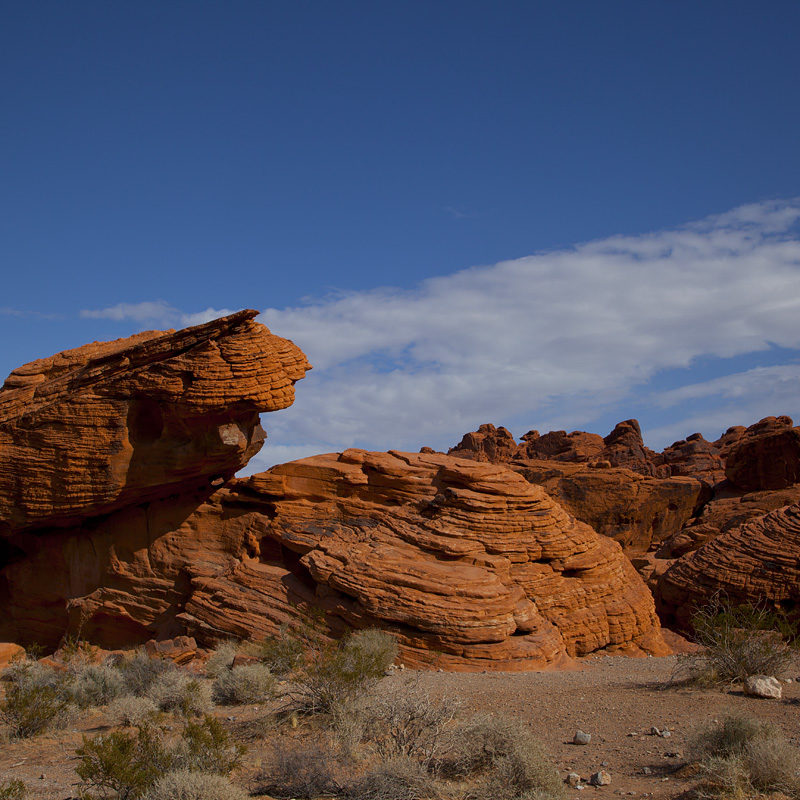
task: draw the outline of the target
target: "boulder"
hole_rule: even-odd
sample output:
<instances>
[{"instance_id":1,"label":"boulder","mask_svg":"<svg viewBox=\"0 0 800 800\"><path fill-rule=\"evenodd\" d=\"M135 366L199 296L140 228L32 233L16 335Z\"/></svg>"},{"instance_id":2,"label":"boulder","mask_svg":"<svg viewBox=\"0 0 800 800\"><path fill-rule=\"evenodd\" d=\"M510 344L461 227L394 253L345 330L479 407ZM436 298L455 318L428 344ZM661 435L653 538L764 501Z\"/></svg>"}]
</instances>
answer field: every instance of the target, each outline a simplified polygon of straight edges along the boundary
<instances>
[{"instance_id":1,"label":"boulder","mask_svg":"<svg viewBox=\"0 0 800 800\"><path fill-rule=\"evenodd\" d=\"M706 441L700 433L693 433L685 439L675 442L654 459L657 474L665 474L674 477L690 477L704 481L711 487L725 479L725 463L717 443Z\"/></svg>"},{"instance_id":2,"label":"boulder","mask_svg":"<svg viewBox=\"0 0 800 800\"><path fill-rule=\"evenodd\" d=\"M760 675L754 675L746 678L744 687L746 694L757 697L771 699L781 699L782 695L782 686L779 680L772 676Z\"/></svg>"},{"instance_id":3,"label":"boulder","mask_svg":"<svg viewBox=\"0 0 800 800\"><path fill-rule=\"evenodd\" d=\"M0 538L26 529L75 524L92 517L162 497L181 488L223 481L231 477L261 448L265 435L259 423L259 413L285 408L293 402L295 384L310 367L303 353L292 342L273 335L254 319L258 312L249 310L180 331L152 331L110 342L90 344L15 368L0 390Z\"/></svg>"},{"instance_id":4,"label":"boulder","mask_svg":"<svg viewBox=\"0 0 800 800\"><path fill-rule=\"evenodd\" d=\"M465 434L459 444L449 450L449 454L483 462L502 463L510 460L517 454L518 446L512 434L504 427L497 428L492 424L482 424L477 431ZM429 447L422 450L433 452Z\"/></svg>"},{"instance_id":5,"label":"boulder","mask_svg":"<svg viewBox=\"0 0 800 800\"><path fill-rule=\"evenodd\" d=\"M566 431L554 431L541 435L534 430L525 434L522 438L522 442L516 455L521 458L539 460L550 460L568 462L586 462L595 461L602 458L604 443L602 437L596 434L577 431L568 434Z\"/></svg>"}]
</instances>

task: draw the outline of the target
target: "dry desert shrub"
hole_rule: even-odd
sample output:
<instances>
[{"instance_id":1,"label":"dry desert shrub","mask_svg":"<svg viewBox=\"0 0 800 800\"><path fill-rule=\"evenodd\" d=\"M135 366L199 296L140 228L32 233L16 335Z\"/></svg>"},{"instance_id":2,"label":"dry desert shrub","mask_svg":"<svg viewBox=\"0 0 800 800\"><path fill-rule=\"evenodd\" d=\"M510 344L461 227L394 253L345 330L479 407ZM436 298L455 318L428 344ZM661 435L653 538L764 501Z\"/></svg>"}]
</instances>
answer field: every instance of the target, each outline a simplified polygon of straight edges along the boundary
<instances>
[{"instance_id":1,"label":"dry desert shrub","mask_svg":"<svg viewBox=\"0 0 800 800\"><path fill-rule=\"evenodd\" d=\"M775 727L746 717L731 716L694 736L691 747L694 757L699 760L701 780L698 792L700 797L715 798L750 798L761 794L778 792L792 798L800 797L800 773L797 761L798 751Z\"/></svg>"},{"instance_id":2,"label":"dry desert shrub","mask_svg":"<svg viewBox=\"0 0 800 800\"><path fill-rule=\"evenodd\" d=\"M126 691L137 696L144 696L154 683L163 675L170 672L177 672L177 668L172 661L156 657L151 657L144 649L139 649L131 656L122 660L116 667L122 676L125 683Z\"/></svg>"},{"instance_id":3,"label":"dry desert shrub","mask_svg":"<svg viewBox=\"0 0 800 800\"><path fill-rule=\"evenodd\" d=\"M233 669L221 671L214 682L212 689L212 696L215 703L222 705L240 705L264 702L274 696L277 682L267 666L260 664L237 666Z\"/></svg>"},{"instance_id":4,"label":"dry desert shrub","mask_svg":"<svg viewBox=\"0 0 800 800\"><path fill-rule=\"evenodd\" d=\"M465 795L470 800L493 800L497 797L516 798L531 797L558 798L564 795L563 784L557 771L538 741L525 726L515 720L495 715L480 715L458 726L451 736L446 757L440 761L442 775L463 780L475 779L472 785Z\"/></svg>"},{"instance_id":5,"label":"dry desert shrub","mask_svg":"<svg viewBox=\"0 0 800 800\"><path fill-rule=\"evenodd\" d=\"M225 776L209 773L193 772L186 769L169 772L159 779L144 795L144 800L246 800L249 796L247 792L231 783Z\"/></svg>"},{"instance_id":6,"label":"dry desert shrub","mask_svg":"<svg viewBox=\"0 0 800 800\"><path fill-rule=\"evenodd\" d=\"M187 718L206 714L212 707L211 691L208 683L176 670L163 673L151 686L146 694L161 711L174 711Z\"/></svg>"},{"instance_id":7,"label":"dry desert shrub","mask_svg":"<svg viewBox=\"0 0 800 800\"><path fill-rule=\"evenodd\" d=\"M19 780L12 780L0 782L0 800L24 800L27 792L27 788L23 782Z\"/></svg>"},{"instance_id":8,"label":"dry desert shrub","mask_svg":"<svg viewBox=\"0 0 800 800\"><path fill-rule=\"evenodd\" d=\"M340 796L342 790L334 775L339 763L337 753L325 742L299 742L291 739L277 742L268 754L256 779L256 793L269 795L280 800L295 798L299 800L312 800L321 796Z\"/></svg>"},{"instance_id":9,"label":"dry desert shrub","mask_svg":"<svg viewBox=\"0 0 800 800\"><path fill-rule=\"evenodd\" d=\"M109 707L109 713L120 725L133 727L141 725L156 718L158 712L158 708L151 698L125 695L116 699Z\"/></svg>"},{"instance_id":10,"label":"dry desert shrub","mask_svg":"<svg viewBox=\"0 0 800 800\"><path fill-rule=\"evenodd\" d=\"M742 682L751 675L766 675L780 677L793 665L796 657L795 643L798 637L797 627L781 615L763 605L735 605L722 595L716 595L709 604L697 610L692 619L695 641L703 647L701 652L680 656L672 681L690 681L708 685L722 685Z\"/></svg>"},{"instance_id":11,"label":"dry desert shrub","mask_svg":"<svg viewBox=\"0 0 800 800\"><path fill-rule=\"evenodd\" d=\"M314 651L307 654L306 662L299 668L289 695L292 707L302 713L317 713L332 714L337 707L352 701L366 692L383 677L397 656L397 643L391 635L376 629L354 632L338 643L321 645Z\"/></svg>"},{"instance_id":12,"label":"dry desert shrub","mask_svg":"<svg viewBox=\"0 0 800 800\"><path fill-rule=\"evenodd\" d=\"M417 760L407 757L396 757L379 763L368 770L365 774L342 791L343 796L352 800L430 800L439 796L435 780Z\"/></svg>"},{"instance_id":13,"label":"dry desert shrub","mask_svg":"<svg viewBox=\"0 0 800 800\"><path fill-rule=\"evenodd\" d=\"M427 770L435 764L442 748L446 746L455 719L460 709L459 703L452 698L433 699L420 688L417 681L410 680L386 694L368 697L364 702L349 708L337 709L336 731L353 732L385 761L400 758L413 758Z\"/></svg>"},{"instance_id":14,"label":"dry desert shrub","mask_svg":"<svg viewBox=\"0 0 800 800\"><path fill-rule=\"evenodd\" d=\"M86 664L70 670L72 677L69 687L70 695L77 706L82 709L98 706L105 706L126 692L125 680L119 671L109 666Z\"/></svg>"},{"instance_id":15,"label":"dry desert shrub","mask_svg":"<svg viewBox=\"0 0 800 800\"><path fill-rule=\"evenodd\" d=\"M215 648L205 665L205 673L208 678L216 678L226 671L230 670L237 653L237 645L232 642L225 642Z\"/></svg>"},{"instance_id":16,"label":"dry desert shrub","mask_svg":"<svg viewBox=\"0 0 800 800\"><path fill-rule=\"evenodd\" d=\"M43 732L48 729L63 727L71 718L74 707L71 702L67 676L35 662L23 662L14 665L14 671L5 670L4 677L10 679L3 699L0 703L0 720L7 729L11 738L28 738Z\"/></svg>"}]
</instances>

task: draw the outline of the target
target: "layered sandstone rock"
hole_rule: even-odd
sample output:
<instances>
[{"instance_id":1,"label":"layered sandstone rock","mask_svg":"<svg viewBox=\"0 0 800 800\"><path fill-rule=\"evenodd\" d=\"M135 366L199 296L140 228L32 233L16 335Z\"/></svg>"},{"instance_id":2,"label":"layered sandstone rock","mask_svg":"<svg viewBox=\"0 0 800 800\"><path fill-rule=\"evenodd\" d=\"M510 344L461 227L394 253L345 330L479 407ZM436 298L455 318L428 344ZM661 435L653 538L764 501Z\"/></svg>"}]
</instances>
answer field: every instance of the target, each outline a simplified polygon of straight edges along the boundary
<instances>
[{"instance_id":1,"label":"layered sandstone rock","mask_svg":"<svg viewBox=\"0 0 800 800\"><path fill-rule=\"evenodd\" d=\"M232 477L260 448L265 437L259 423L259 413L288 407L294 399L293 385L310 368L304 355L291 341L275 336L254 320L256 311L243 311L218 320L176 332L151 331L117 341L91 344L22 366L11 373L0 391L0 537L28 528L71 524L86 518L159 497L179 487Z\"/></svg>"},{"instance_id":2,"label":"layered sandstone rock","mask_svg":"<svg viewBox=\"0 0 800 800\"><path fill-rule=\"evenodd\" d=\"M745 492L784 489L800 481L800 428L793 428L791 417L769 417L750 427L732 447L726 459L725 473L728 480L738 489Z\"/></svg>"},{"instance_id":3,"label":"layered sandstone rock","mask_svg":"<svg viewBox=\"0 0 800 800\"><path fill-rule=\"evenodd\" d=\"M512 434L506 428L501 426L498 428L491 424L482 424L477 431L465 434L460 443L449 450L449 454L482 462L503 463L509 461L517 455L518 445Z\"/></svg>"},{"instance_id":4,"label":"layered sandstone rock","mask_svg":"<svg viewBox=\"0 0 800 800\"><path fill-rule=\"evenodd\" d=\"M657 474L666 474L673 477L692 477L703 481L711 487L725 480L723 453L717 442L709 442L699 433L693 433L685 439L676 441L653 459Z\"/></svg>"},{"instance_id":5,"label":"layered sandstone rock","mask_svg":"<svg viewBox=\"0 0 800 800\"><path fill-rule=\"evenodd\" d=\"M769 512L800 501L800 484L781 490L752 492L742 495L725 493L704 505L701 513L692 519L677 533L663 541L656 554L660 559L676 559L697 549L710 540L751 520L764 515Z\"/></svg>"},{"instance_id":6,"label":"layered sandstone rock","mask_svg":"<svg viewBox=\"0 0 800 800\"><path fill-rule=\"evenodd\" d=\"M288 463L246 480L235 480L216 492L205 489L124 509L69 532L55 531L37 537L35 549L3 570L8 615L0 625L0 637L52 640L73 629L107 647L184 634L206 643L230 636L264 636L320 607L334 635L345 627L381 626L397 635L405 662L411 665L435 665L455 669L521 669L546 666L601 649L643 653L665 653L651 597L617 543L599 535L561 509L543 491L504 467L470 462L437 454L371 453L355 450ZM31 578L46 567L53 578L45 583Z\"/></svg>"},{"instance_id":7,"label":"layered sandstone rock","mask_svg":"<svg viewBox=\"0 0 800 800\"><path fill-rule=\"evenodd\" d=\"M675 561L660 579L658 585L658 601L663 618L680 626L687 626L694 611L720 592L734 603L766 601L795 608L800 598L800 504L795 503L750 520L720 534L695 551Z\"/></svg>"},{"instance_id":8,"label":"layered sandstone rock","mask_svg":"<svg viewBox=\"0 0 800 800\"><path fill-rule=\"evenodd\" d=\"M590 525L594 530L619 542L630 557L634 558L678 534L684 525L691 520L708 498L708 490L700 481L689 478L656 479L622 468L597 468L578 463L563 463L548 461L518 460L509 465L530 482L543 487L552 498L578 519Z\"/></svg>"}]
</instances>

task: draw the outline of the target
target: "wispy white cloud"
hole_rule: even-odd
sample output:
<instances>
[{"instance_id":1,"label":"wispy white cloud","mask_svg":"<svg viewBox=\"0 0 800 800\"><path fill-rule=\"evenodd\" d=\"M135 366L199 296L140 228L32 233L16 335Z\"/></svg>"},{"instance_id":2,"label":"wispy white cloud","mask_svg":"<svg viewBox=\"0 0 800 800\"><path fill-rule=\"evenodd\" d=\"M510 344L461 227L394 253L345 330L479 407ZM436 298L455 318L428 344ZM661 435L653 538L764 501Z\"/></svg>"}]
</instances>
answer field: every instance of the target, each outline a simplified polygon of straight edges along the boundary
<instances>
[{"instance_id":1,"label":"wispy white cloud","mask_svg":"<svg viewBox=\"0 0 800 800\"><path fill-rule=\"evenodd\" d=\"M748 424L767 414L800 414L800 352L782 358L789 363L744 370L735 359L749 353L800 350L800 200L752 204L675 229L638 236L617 236L430 279L410 291L390 287L329 295L291 308L269 309L260 317L275 333L294 339L315 367L297 387L295 405L264 419L270 438L250 470L314 453L357 447L415 449L424 444L444 449L483 421L505 424L519 434L532 427L598 430L592 422L615 412L620 419L631 415L631 406L651 411L652 428L644 430L649 444L660 447L699 429L712 439L732 424ZM84 311L81 316L175 327L193 324L231 312L222 308L187 314L162 300ZM728 375L704 381L696 366L699 359L731 359ZM649 382L654 376L689 367L689 377L656 393Z\"/></svg>"},{"instance_id":2,"label":"wispy white cloud","mask_svg":"<svg viewBox=\"0 0 800 800\"><path fill-rule=\"evenodd\" d=\"M199 324L234 312L229 309L215 309L210 307L202 311L187 313L182 311L163 300L155 300L136 303L121 303L102 309L86 309L80 311L80 317L91 319L103 319L121 322L132 322L142 325L156 325L160 327L185 327Z\"/></svg>"},{"instance_id":3,"label":"wispy white cloud","mask_svg":"<svg viewBox=\"0 0 800 800\"><path fill-rule=\"evenodd\" d=\"M542 420L559 419L565 427L586 426L606 410L646 391L646 382L661 370L690 366L699 356L730 358L772 347L800 348L800 240L795 229L800 216L800 201L752 204L677 229L638 236L619 236L426 280L411 292L390 288L342 294L296 307L266 310L261 318L279 334L293 338L307 353L315 368L297 388L297 401L289 411L266 421L275 446L315 445L320 452L355 445L378 447L446 446L480 422L524 419L538 428ZM718 384L704 388L704 398L720 393L720 405L731 410L733 388ZM764 382L778 381L778 374L761 375L764 405L770 405ZM767 413L792 413L792 409L771 407Z\"/></svg>"}]
</instances>

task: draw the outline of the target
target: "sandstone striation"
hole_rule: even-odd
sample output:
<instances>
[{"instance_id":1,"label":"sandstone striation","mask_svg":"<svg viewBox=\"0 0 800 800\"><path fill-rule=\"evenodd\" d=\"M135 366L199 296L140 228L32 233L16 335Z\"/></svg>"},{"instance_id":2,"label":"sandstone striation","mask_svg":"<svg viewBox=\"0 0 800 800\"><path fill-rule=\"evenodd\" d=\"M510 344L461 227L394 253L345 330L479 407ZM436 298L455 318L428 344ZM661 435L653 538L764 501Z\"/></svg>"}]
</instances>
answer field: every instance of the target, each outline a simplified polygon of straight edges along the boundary
<instances>
[{"instance_id":1,"label":"sandstone striation","mask_svg":"<svg viewBox=\"0 0 800 800\"><path fill-rule=\"evenodd\" d=\"M800 599L800 505L796 503L770 512L724 532L707 542L697 550L675 561L658 581L658 603L664 619L680 626L687 626L694 610L721 592L734 603L765 601L794 608Z\"/></svg>"},{"instance_id":2,"label":"sandstone striation","mask_svg":"<svg viewBox=\"0 0 800 800\"><path fill-rule=\"evenodd\" d=\"M349 627L381 626L398 636L404 663L458 669L524 669L554 665L597 650L643 653L666 653L651 596L618 545L567 514L540 489L502 466L474 463L438 454L372 453L352 450L285 464L212 492L208 488L123 509L72 531L53 531L38 537L36 551L4 568L8 616L0 626L0 636L54 641L66 630L77 631L106 647L186 634L205 644L232 636L264 636L320 607L333 635ZM44 583L30 578L47 567L54 579Z\"/></svg>"},{"instance_id":3,"label":"sandstone striation","mask_svg":"<svg viewBox=\"0 0 800 800\"><path fill-rule=\"evenodd\" d=\"M11 372L0 391L0 537L28 528L73 524L86 518L159 497L181 487L230 478L260 449L264 438L258 413L289 407L294 397L293 385L310 367L304 355L291 341L275 336L254 319L257 311L243 311L224 318L176 332L151 331L117 341L91 344L27 364Z\"/></svg>"},{"instance_id":4,"label":"sandstone striation","mask_svg":"<svg viewBox=\"0 0 800 800\"><path fill-rule=\"evenodd\" d=\"M567 463L547 461L517 460L509 466L530 482L543 487L552 498L573 515L600 533L618 541L631 558L646 551L679 534L684 525L691 521L710 494L700 481L690 478L655 479L624 468L599 468L580 463Z\"/></svg>"}]
</instances>

